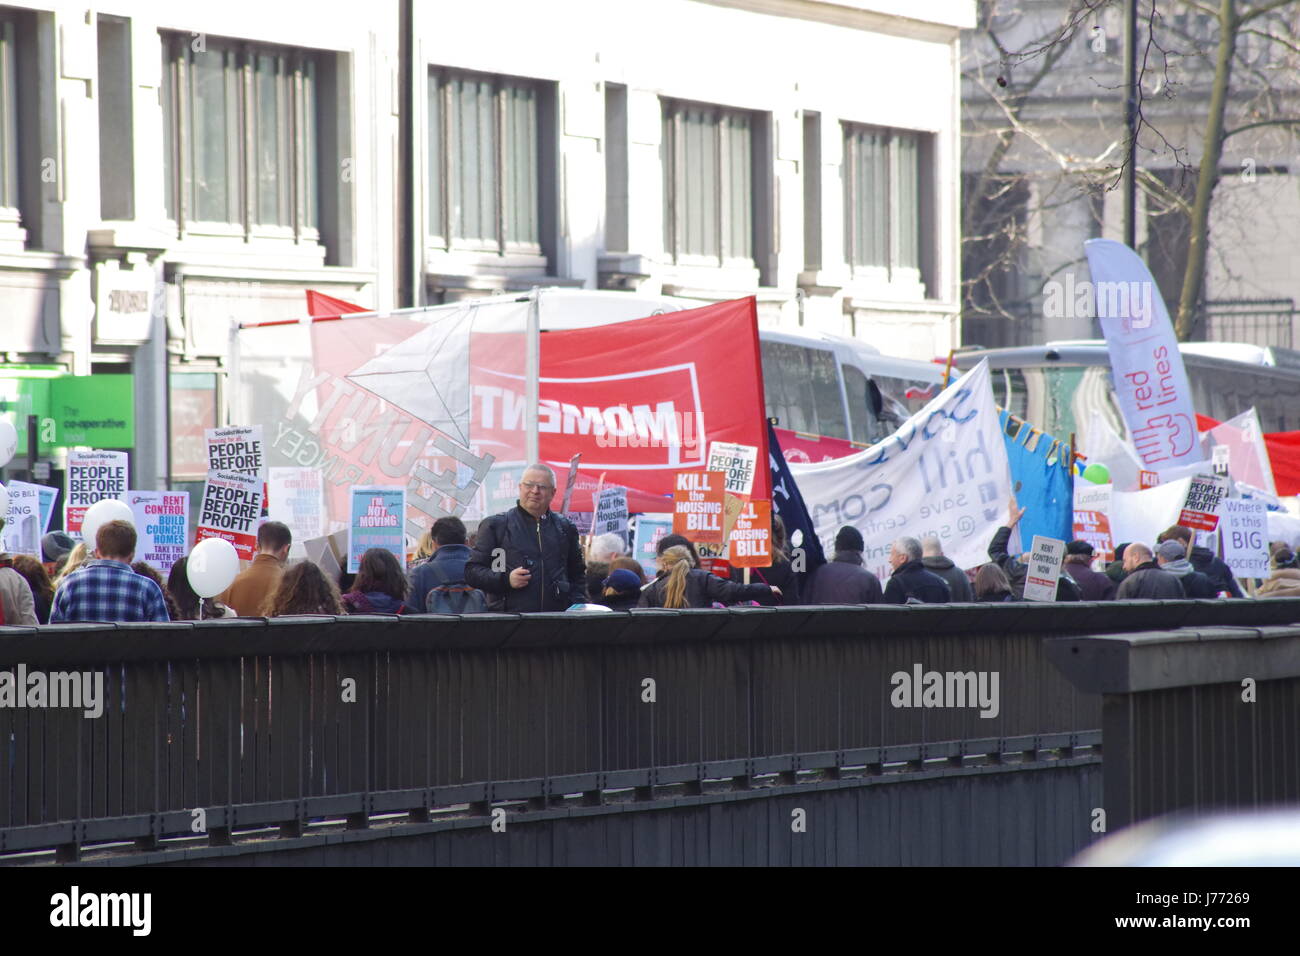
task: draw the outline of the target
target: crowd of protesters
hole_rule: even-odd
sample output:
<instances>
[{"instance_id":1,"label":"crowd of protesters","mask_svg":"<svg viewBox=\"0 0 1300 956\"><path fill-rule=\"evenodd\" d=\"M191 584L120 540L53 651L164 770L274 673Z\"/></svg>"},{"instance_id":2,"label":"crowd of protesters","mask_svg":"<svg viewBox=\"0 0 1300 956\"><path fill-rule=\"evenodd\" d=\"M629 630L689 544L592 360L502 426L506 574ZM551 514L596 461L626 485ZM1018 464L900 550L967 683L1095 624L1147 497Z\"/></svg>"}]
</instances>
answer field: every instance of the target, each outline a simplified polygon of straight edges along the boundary
<instances>
[{"instance_id":1,"label":"crowd of protesters","mask_svg":"<svg viewBox=\"0 0 1300 956\"><path fill-rule=\"evenodd\" d=\"M458 517L439 518L421 540L409 574L391 551L375 548L361 554L357 574L334 577L310 560L288 562L293 537L285 524L268 520L259 527L255 558L218 597L200 597L189 581L186 557L175 562L166 578L149 564L135 560L136 531L128 521L107 521L89 545L56 531L42 538L42 557L0 554L0 624L25 625L72 622L184 621L256 616L564 611L575 606L613 608L701 608L737 605L846 605L1023 601L1029 556L1009 554L1010 540L1025 511L1011 498L1007 522L991 537L986 564L963 570L944 554L938 537L898 537L889 548L890 573L884 583L864 565L865 539L852 525L839 529L828 561L805 576L793 558L781 517L772 516L772 566L752 569L754 581L732 568L730 580L707 570L693 541L673 533L657 540L655 576L650 579L618 534L597 535L584 549L582 537L571 520L551 510L557 482L552 468L536 463L522 473L516 507L481 521L473 539ZM1229 567L1184 527L1173 525L1151 542L1123 542L1110 563L1094 568L1094 547L1082 540L1068 542L1055 594L1056 601L1163 600L1244 596ZM1293 548L1279 541L1271 546L1271 576L1254 590L1258 597L1300 597L1300 559Z\"/></svg>"}]
</instances>

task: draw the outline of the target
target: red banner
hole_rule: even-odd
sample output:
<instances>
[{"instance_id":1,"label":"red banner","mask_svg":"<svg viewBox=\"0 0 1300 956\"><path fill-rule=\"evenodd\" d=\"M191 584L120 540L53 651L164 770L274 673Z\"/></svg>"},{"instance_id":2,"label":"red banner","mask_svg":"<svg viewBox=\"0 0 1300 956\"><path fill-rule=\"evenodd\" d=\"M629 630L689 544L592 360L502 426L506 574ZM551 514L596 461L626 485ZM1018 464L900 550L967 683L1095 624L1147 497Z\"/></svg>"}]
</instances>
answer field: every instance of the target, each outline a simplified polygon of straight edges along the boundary
<instances>
[{"instance_id":1,"label":"red banner","mask_svg":"<svg viewBox=\"0 0 1300 956\"><path fill-rule=\"evenodd\" d=\"M760 463L767 460L765 409L755 302L753 297L593 328L548 332L541 337L540 430L541 455L562 477L572 454L581 451L583 472L606 473L606 483L629 487L629 511L664 511L678 472L705 467L709 443L716 441L758 446ZM770 499L770 469L758 468L751 496ZM581 486L575 492L574 510L592 510Z\"/></svg>"}]
</instances>

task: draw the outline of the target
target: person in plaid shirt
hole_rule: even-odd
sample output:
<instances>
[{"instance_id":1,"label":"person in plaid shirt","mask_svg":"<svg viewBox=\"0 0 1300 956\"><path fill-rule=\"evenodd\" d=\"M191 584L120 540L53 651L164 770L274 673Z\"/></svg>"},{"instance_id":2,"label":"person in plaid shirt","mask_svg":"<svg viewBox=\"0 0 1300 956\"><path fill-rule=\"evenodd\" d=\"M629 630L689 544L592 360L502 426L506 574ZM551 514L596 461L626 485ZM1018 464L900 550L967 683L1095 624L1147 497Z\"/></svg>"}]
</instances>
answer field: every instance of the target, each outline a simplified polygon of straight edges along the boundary
<instances>
[{"instance_id":1,"label":"person in plaid shirt","mask_svg":"<svg viewBox=\"0 0 1300 956\"><path fill-rule=\"evenodd\" d=\"M58 588L51 611L50 623L71 622L130 622L170 620L162 592L155 582L131 570L137 539L135 528L127 521L115 520L101 526L96 535L96 558L66 578Z\"/></svg>"}]
</instances>

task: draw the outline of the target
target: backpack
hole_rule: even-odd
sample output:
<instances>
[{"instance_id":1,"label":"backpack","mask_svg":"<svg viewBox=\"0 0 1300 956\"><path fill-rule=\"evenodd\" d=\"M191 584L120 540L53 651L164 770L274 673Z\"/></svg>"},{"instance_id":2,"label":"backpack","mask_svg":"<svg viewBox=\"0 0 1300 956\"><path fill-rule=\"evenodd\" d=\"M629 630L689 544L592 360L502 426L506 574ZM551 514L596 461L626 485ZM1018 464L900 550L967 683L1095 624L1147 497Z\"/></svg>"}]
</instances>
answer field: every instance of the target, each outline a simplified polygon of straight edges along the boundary
<instances>
[{"instance_id":1,"label":"backpack","mask_svg":"<svg viewBox=\"0 0 1300 956\"><path fill-rule=\"evenodd\" d=\"M436 580L440 582L427 592L425 600L425 613L460 614L475 614L490 612L486 596L481 590L467 585L463 579L458 581L449 581L444 568L436 562L428 562Z\"/></svg>"}]
</instances>

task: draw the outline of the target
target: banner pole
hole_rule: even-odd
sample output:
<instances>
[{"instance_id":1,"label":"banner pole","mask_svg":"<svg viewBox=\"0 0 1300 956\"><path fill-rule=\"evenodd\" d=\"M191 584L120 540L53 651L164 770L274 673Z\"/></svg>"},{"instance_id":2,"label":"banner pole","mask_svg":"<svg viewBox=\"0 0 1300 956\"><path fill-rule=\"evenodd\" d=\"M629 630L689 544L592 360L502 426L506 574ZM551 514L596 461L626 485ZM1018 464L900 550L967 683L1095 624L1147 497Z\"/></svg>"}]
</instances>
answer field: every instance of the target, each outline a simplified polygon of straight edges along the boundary
<instances>
[{"instance_id":1,"label":"banner pole","mask_svg":"<svg viewBox=\"0 0 1300 956\"><path fill-rule=\"evenodd\" d=\"M527 410L526 421L526 429L525 467L540 460L538 426L538 418L540 402L540 289L533 288L527 321L526 340L526 385L525 406Z\"/></svg>"}]
</instances>

